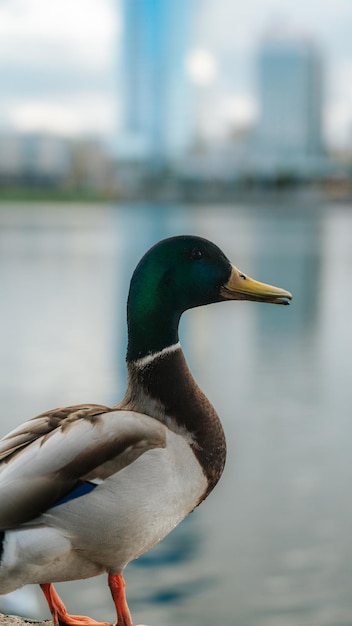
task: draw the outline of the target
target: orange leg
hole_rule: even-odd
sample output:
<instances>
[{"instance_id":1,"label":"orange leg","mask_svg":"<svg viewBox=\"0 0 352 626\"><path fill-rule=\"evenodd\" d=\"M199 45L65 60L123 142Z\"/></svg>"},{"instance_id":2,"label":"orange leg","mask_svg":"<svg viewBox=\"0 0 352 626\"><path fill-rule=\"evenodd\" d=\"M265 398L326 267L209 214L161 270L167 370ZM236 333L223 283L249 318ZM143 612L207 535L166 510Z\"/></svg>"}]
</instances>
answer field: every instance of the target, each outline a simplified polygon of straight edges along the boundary
<instances>
[{"instance_id":1,"label":"orange leg","mask_svg":"<svg viewBox=\"0 0 352 626\"><path fill-rule=\"evenodd\" d=\"M133 626L130 612L127 603L125 592L125 582L122 574L109 574L108 578L108 582L115 606L118 620L116 626Z\"/></svg>"},{"instance_id":2,"label":"orange leg","mask_svg":"<svg viewBox=\"0 0 352 626\"><path fill-rule=\"evenodd\" d=\"M48 604L53 620L55 626L111 626L106 622L98 622L86 616L76 616L68 614L64 604L51 583L46 583L40 585Z\"/></svg>"}]
</instances>

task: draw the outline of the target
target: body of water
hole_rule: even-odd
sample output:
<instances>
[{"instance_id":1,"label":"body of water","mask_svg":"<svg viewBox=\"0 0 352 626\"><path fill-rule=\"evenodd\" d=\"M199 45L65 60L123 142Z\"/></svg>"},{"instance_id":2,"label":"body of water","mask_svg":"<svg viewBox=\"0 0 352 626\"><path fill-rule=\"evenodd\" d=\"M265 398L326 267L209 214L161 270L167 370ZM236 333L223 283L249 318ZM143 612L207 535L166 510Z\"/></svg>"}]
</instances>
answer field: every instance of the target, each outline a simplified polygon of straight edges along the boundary
<instances>
[{"instance_id":1,"label":"body of water","mask_svg":"<svg viewBox=\"0 0 352 626\"><path fill-rule=\"evenodd\" d=\"M290 308L247 302L224 303L186 312L181 325L181 340L187 360L198 382L214 404L224 424L228 445L228 459L223 479L205 503L160 544L126 569L128 599L135 622L158 626L214 626L352 626L352 507L349 488L352 474L352 320L352 209L334 205L323 209L201 206L193 207L42 205L10 205L0 206L0 390L1 404L0 435L46 409L83 402L114 404L123 396L126 381L124 360L126 343L125 307L130 276L141 255L159 239L176 234L197 234L215 241L241 270L255 278L290 290L295 297ZM92 580L57 585L70 611L112 621L116 618L104 576ZM40 599L40 617L49 617L45 602Z\"/></svg>"}]
</instances>

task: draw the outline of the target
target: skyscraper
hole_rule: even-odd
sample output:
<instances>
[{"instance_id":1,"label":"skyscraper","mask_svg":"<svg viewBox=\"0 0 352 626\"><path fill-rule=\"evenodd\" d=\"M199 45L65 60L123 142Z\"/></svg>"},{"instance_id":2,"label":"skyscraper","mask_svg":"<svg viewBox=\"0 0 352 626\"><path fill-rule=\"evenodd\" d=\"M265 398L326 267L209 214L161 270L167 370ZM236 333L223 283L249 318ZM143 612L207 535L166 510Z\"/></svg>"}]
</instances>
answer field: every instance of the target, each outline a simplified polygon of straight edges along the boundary
<instances>
[{"instance_id":1,"label":"skyscraper","mask_svg":"<svg viewBox=\"0 0 352 626\"><path fill-rule=\"evenodd\" d=\"M122 87L120 96L122 101L122 130L120 138L120 152L124 157L162 159L180 155L187 150L191 139L192 113L191 88L186 71L186 61L192 17L192 2L188 0L123 0L122 5L123 36L122 41Z\"/></svg>"},{"instance_id":2,"label":"skyscraper","mask_svg":"<svg viewBox=\"0 0 352 626\"><path fill-rule=\"evenodd\" d=\"M258 66L259 98L260 111L258 129L258 140L261 150L267 154L281 157L301 159L320 156L322 152L322 109L323 101L322 78L322 64L320 54L312 42L297 38L275 38L267 39L262 45L259 53Z\"/></svg>"}]
</instances>

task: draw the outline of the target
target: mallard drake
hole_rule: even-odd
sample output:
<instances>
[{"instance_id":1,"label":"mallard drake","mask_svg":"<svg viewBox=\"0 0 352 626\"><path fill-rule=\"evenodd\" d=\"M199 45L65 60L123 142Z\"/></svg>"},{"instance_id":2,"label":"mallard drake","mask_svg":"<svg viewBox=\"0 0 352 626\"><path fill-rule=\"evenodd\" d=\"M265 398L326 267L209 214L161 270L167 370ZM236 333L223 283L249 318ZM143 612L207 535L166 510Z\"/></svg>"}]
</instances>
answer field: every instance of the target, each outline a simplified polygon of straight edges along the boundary
<instances>
[{"instance_id":1,"label":"mallard drake","mask_svg":"<svg viewBox=\"0 0 352 626\"><path fill-rule=\"evenodd\" d=\"M4 594L29 583L39 583L43 591L56 626L92 626L98 623L86 617L69 615L52 582L89 578L106 572L116 609L118 626L133 626L125 595L123 572L126 565L157 543L204 500L217 483L223 471L226 452L225 436L219 419L213 407L195 382L188 368L179 342L178 329L181 313L190 308L227 300L250 300L287 305L292 296L288 291L254 281L236 268L216 245L202 238L191 236L180 236L163 240L149 250L138 264L131 281L127 307L128 335L127 361L128 387L122 402L111 408L99 405L85 404L52 410L37 416L11 432L0 443L0 593Z\"/></svg>"}]
</instances>

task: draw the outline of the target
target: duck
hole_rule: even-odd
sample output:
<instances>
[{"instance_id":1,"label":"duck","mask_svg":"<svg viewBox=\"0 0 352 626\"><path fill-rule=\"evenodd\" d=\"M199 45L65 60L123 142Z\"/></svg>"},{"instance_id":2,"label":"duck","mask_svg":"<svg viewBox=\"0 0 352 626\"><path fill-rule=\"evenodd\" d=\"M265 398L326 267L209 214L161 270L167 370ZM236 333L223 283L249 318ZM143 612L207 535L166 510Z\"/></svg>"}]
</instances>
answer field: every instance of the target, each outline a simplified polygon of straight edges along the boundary
<instances>
[{"instance_id":1,"label":"duck","mask_svg":"<svg viewBox=\"0 0 352 626\"><path fill-rule=\"evenodd\" d=\"M179 341L179 322L183 311L208 304L234 300L246 300L285 305L293 298L290 292L252 279L237 269L217 245L199 236L181 235L162 240L151 248L139 262L132 276L127 303L128 338L126 359L128 379L126 394L119 403L111 407L98 404L83 404L47 411L17 427L0 441L0 594L6 594L28 584L40 584L55 626L108 626L107 622L97 622L89 617L69 614L53 583L88 578L105 573L116 611L116 626L133 626L125 591L124 570L128 563L137 558L166 536L207 497L220 479L225 465L226 445L224 431L217 413L192 376Z\"/></svg>"}]
</instances>

